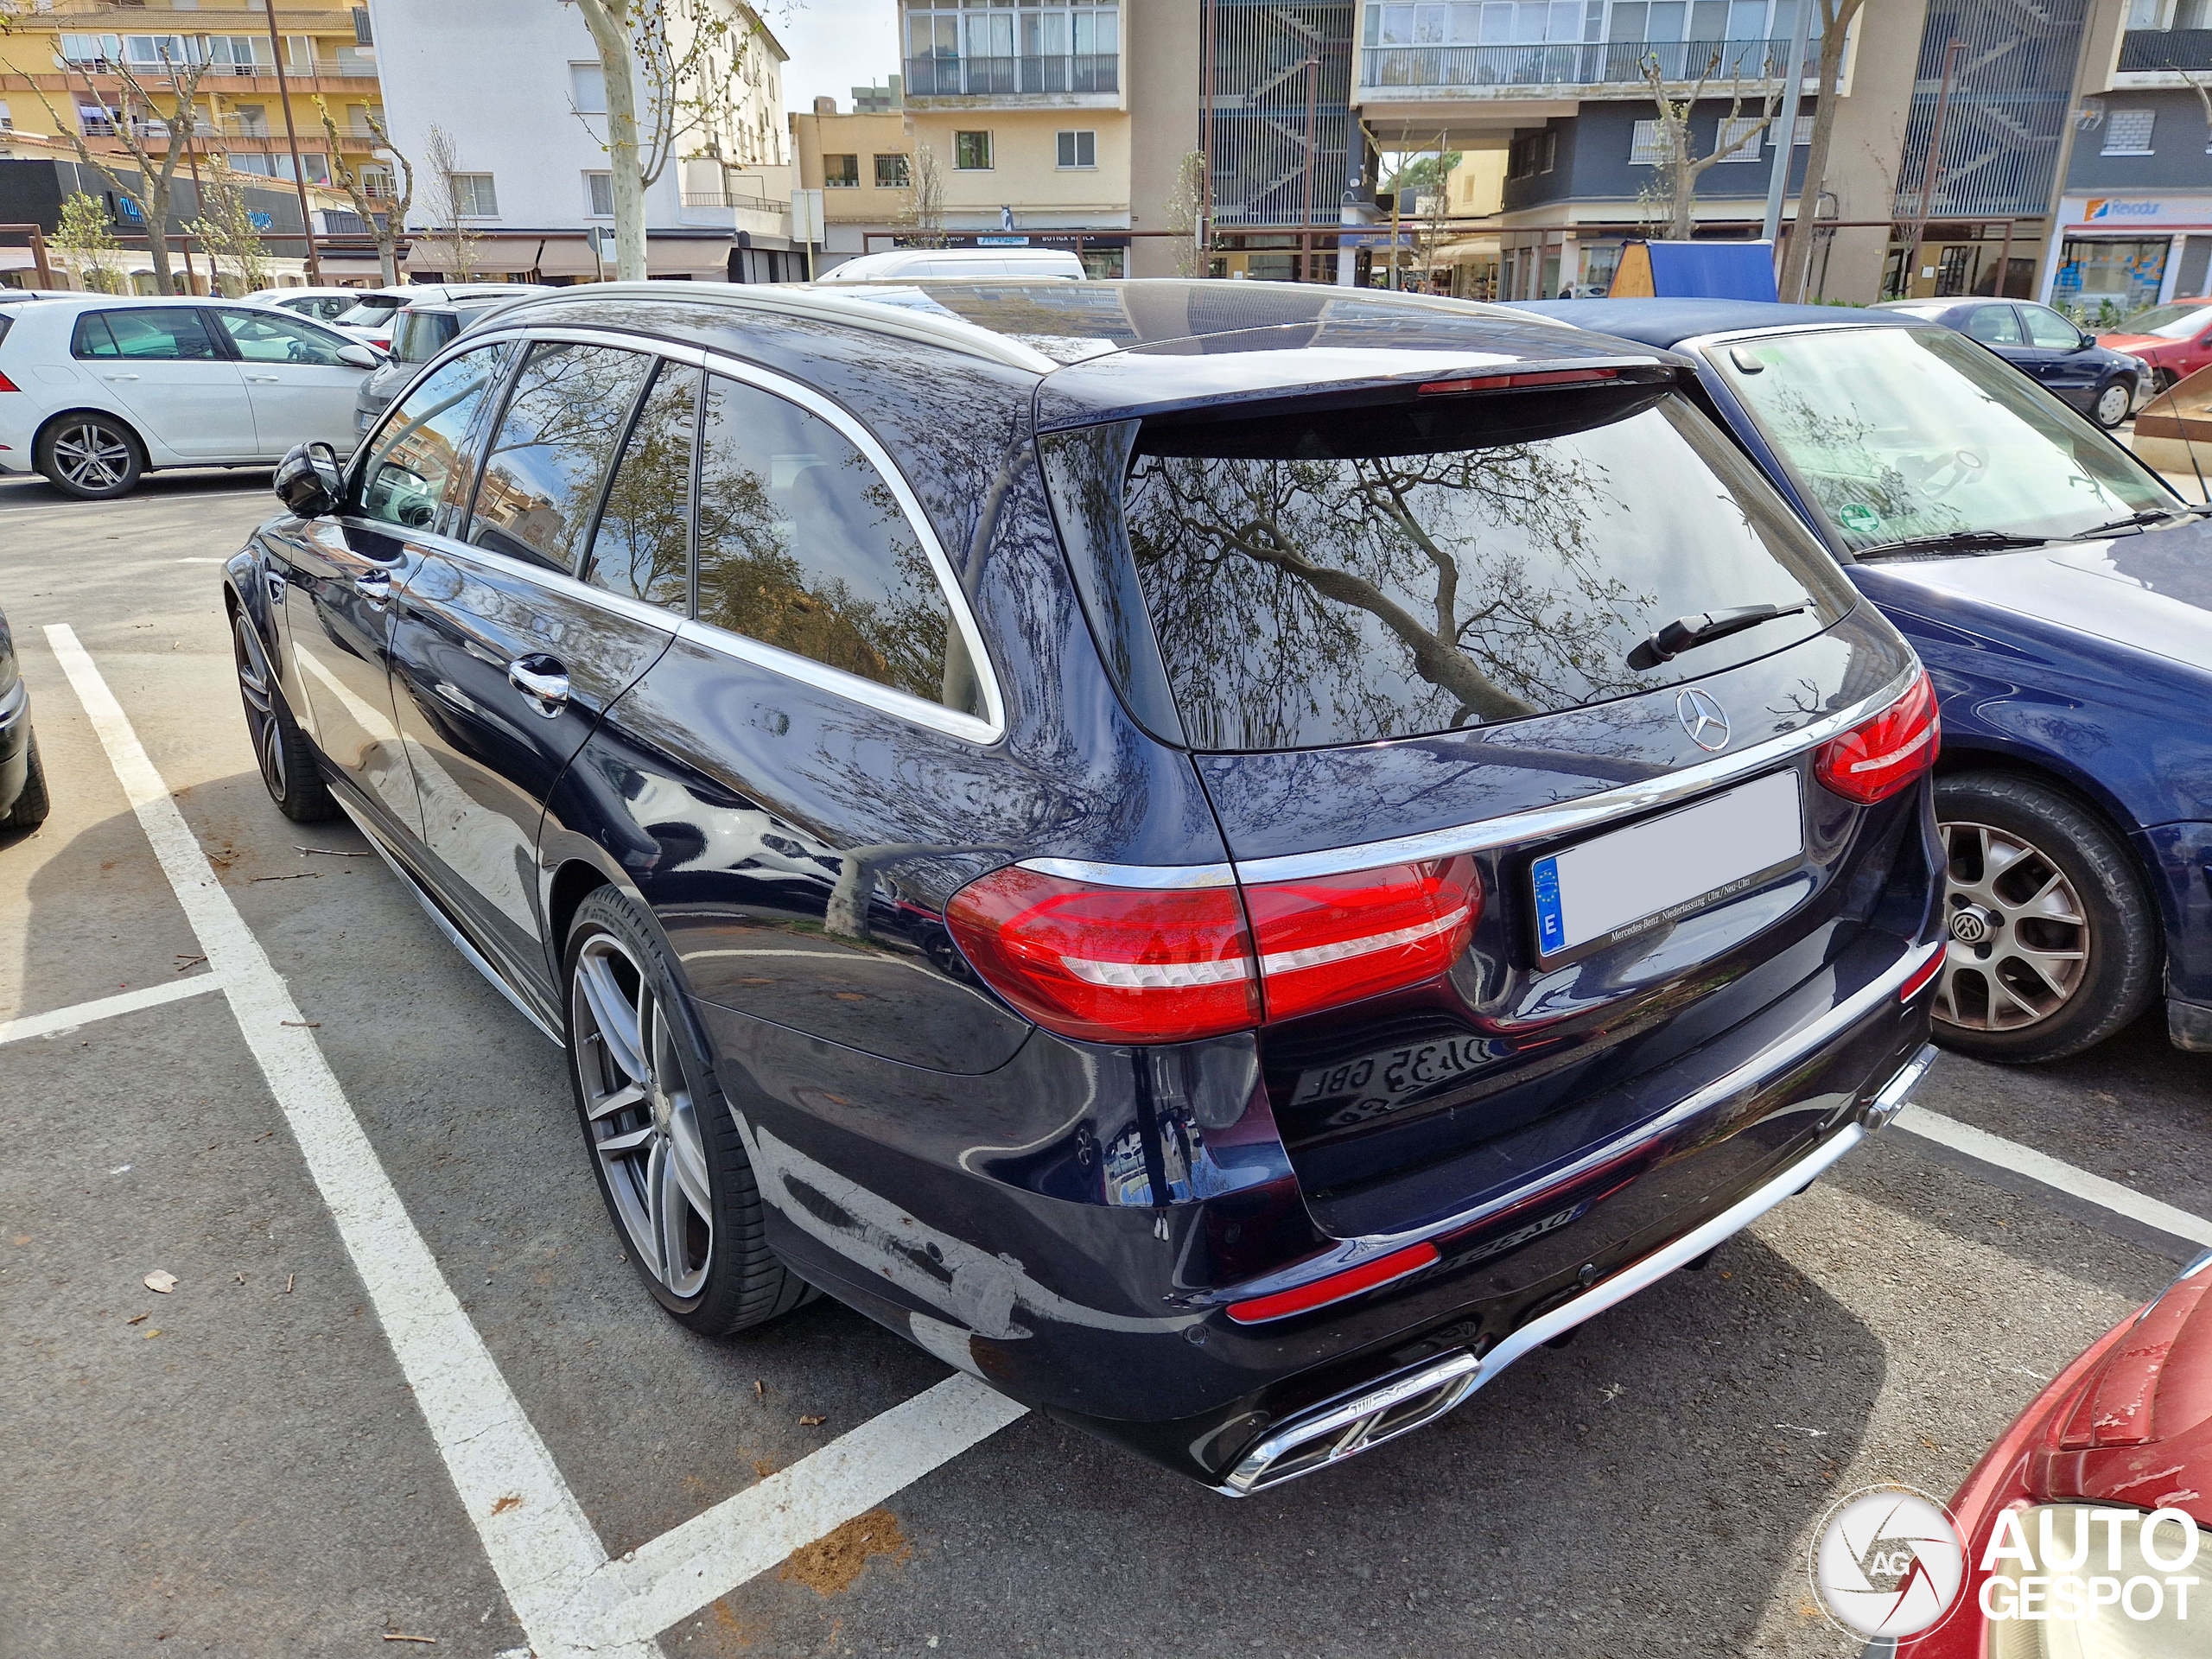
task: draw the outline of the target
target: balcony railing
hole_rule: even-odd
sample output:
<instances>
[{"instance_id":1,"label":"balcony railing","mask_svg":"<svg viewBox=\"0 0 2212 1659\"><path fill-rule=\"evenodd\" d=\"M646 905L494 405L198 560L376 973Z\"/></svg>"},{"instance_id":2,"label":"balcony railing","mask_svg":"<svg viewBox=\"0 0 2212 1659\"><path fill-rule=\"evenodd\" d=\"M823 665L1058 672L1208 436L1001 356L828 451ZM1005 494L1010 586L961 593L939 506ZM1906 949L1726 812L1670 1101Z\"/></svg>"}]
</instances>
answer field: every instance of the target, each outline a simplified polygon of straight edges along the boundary
<instances>
[{"instance_id":1,"label":"balcony railing","mask_svg":"<svg viewBox=\"0 0 2212 1659\"><path fill-rule=\"evenodd\" d=\"M1118 91L1118 59L1114 54L1044 56L969 57L933 56L906 59L906 96L1005 96L1063 93L1112 93Z\"/></svg>"},{"instance_id":2,"label":"balcony railing","mask_svg":"<svg viewBox=\"0 0 2212 1659\"><path fill-rule=\"evenodd\" d=\"M1509 87L1524 86L1591 86L1643 82L1646 60L1656 60L1665 81L1677 84L1705 79L1710 86L1784 78L1790 44L1786 39L1744 41L1649 42L1618 41L1499 46L1394 46L1363 48L1360 85L1363 89Z\"/></svg>"},{"instance_id":3,"label":"balcony railing","mask_svg":"<svg viewBox=\"0 0 2212 1659\"><path fill-rule=\"evenodd\" d=\"M763 213L776 213L788 210L788 202L772 201L762 196L717 190L698 191L686 190L680 193L681 205L688 208L727 208Z\"/></svg>"},{"instance_id":4,"label":"balcony railing","mask_svg":"<svg viewBox=\"0 0 2212 1659\"><path fill-rule=\"evenodd\" d=\"M283 71L288 79L374 79L378 72L375 60L319 56L307 60L286 59ZM173 65L159 60L125 60L121 65L115 60L99 57L67 60L67 69L94 75L117 76L124 67L143 83L150 78L165 85L172 68L188 79L194 66L188 63ZM261 61L250 64L221 62L208 65L200 83L203 88L225 78L275 79L276 68L271 62Z\"/></svg>"},{"instance_id":5,"label":"balcony railing","mask_svg":"<svg viewBox=\"0 0 2212 1659\"><path fill-rule=\"evenodd\" d=\"M2177 70L2197 72L2212 71L2212 29L2130 30L2125 32L2117 67L2120 73L2152 73Z\"/></svg>"}]
</instances>

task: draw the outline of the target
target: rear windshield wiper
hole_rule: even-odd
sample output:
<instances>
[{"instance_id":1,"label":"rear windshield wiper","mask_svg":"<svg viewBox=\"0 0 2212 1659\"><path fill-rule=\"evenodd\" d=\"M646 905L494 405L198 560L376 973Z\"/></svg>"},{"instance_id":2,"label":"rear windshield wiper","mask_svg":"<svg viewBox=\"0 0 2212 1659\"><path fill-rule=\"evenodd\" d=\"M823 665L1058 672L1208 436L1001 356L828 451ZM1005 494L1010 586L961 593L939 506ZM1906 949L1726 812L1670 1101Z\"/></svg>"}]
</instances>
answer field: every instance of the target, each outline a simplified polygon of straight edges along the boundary
<instances>
[{"instance_id":1,"label":"rear windshield wiper","mask_svg":"<svg viewBox=\"0 0 2212 1659\"><path fill-rule=\"evenodd\" d=\"M1924 537L1914 537L1855 550L1853 556L1859 560L1916 552L1996 550L2046 545L2053 537L1988 531L1962 530Z\"/></svg>"},{"instance_id":2,"label":"rear windshield wiper","mask_svg":"<svg viewBox=\"0 0 2212 1659\"><path fill-rule=\"evenodd\" d=\"M1763 604L1683 616L1668 623L1636 646L1626 657L1627 666L1638 671L1651 669L1692 649L1780 618L1808 611L1809 601L1787 607Z\"/></svg>"}]
</instances>

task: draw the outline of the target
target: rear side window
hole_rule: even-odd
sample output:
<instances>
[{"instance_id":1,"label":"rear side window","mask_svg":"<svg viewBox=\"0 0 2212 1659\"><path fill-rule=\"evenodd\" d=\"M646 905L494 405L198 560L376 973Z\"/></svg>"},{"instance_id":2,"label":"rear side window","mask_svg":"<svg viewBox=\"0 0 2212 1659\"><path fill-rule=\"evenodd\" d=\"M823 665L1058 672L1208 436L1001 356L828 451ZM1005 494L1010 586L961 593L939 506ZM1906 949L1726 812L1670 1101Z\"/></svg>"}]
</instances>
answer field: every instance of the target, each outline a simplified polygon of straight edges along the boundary
<instances>
[{"instance_id":1,"label":"rear side window","mask_svg":"<svg viewBox=\"0 0 2212 1659\"><path fill-rule=\"evenodd\" d=\"M1704 676L1811 637L1851 608L1852 589L1773 493L1707 423L1676 396L1575 392L1440 400L1409 408L1162 426L1128 423L1046 439L1047 474L1073 558L1109 567L1077 574L1109 660L1123 679L1160 673L1189 742L1205 750L1273 750L1360 742L1514 720L1605 702ZM1702 612L1759 605L1804 609L1640 669L1630 655L1667 622ZM1139 599L1153 639L1128 645ZM1149 700L1138 684L1130 697L1141 716Z\"/></svg>"},{"instance_id":2,"label":"rear side window","mask_svg":"<svg viewBox=\"0 0 2212 1659\"><path fill-rule=\"evenodd\" d=\"M498 345L467 353L437 368L390 414L372 441L359 475L359 513L365 518L412 530L429 530L442 503L465 488L467 474L459 462L461 442L498 378L504 353Z\"/></svg>"},{"instance_id":3,"label":"rear side window","mask_svg":"<svg viewBox=\"0 0 2212 1659\"><path fill-rule=\"evenodd\" d=\"M637 353L594 346L547 342L533 346L517 378L496 437L486 453L467 538L471 543L564 571L573 570L632 407L653 359Z\"/></svg>"},{"instance_id":4,"label":"rear side window","mask_svg":"<svg viewBox=\"0 0 2212 1659\"><path fill-rule=\"evenodd\" d=\"M696 368L664 361L639 410L607 492L583 575L588 583L683 614L688 612L690 502L700 374Z\"/></svg>"},{"instance_id":5,"label":"rear side window","mask_svg":"<svg viewBox=\"0 0 2212 1659\"><path fill-rule=\"evenodd\" d=\"M396 360L405 362L427 362L454 338L459 331L459 318L454 312L411 310L403 311L395 320L391 352Z\"/></svg>"},{"instance_id":6,"label":"rear side window","mask_svg":"<svg viewBox=\"0 0 2212 1659\"><path fill-rule=\"evenodd\" d=\"M206 329L200 313L193 308L168 307L87 312L79 318L72 342L73 355L80 359L124 359L149 361L215 359L222 355Z\"/></svg>"},{"instance_id":7,"label":"rear side window","mask_svg":"<svg viewBox=\"0 0 2212 1659\"><path fill-rule=\"evenodd\" d=\"M703 621L934 703L980 715L983 711L975 672L951 624L948 601L928 555L887 480L854 443L829 422L776 395L720 376L709 377L699 477L697 615Z\"/></svg>"},{"instance_id":8,"label":"rear side window","mask_svg":"<svg viewBox=\"0 0 2212 1659\"><path fill-rule=\"evenodd\" d=\"M1991 306L1975 308L1967 318L1964 331L1971 337L1986 344L1997 345L2020 345L2023 338L2017 315L2010 306Z\"/></svg>"}]
</instances>

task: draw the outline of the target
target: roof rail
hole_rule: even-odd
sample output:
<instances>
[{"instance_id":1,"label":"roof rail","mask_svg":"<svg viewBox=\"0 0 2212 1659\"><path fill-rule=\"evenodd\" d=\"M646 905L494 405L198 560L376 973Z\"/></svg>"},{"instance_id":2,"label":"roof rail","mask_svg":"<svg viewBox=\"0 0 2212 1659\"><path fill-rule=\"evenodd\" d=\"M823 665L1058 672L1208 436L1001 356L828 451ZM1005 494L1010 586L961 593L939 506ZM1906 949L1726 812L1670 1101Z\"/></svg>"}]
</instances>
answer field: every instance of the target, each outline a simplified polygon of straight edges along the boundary
<instances>
[{"instance_id":1,"label":"roof rail","mask_svg":"<svg viewBox=\"0 0 2212 1659\"><path fill-rule=\"evenodd\" d=\"M496 314L504 321L514 320L515 314L598 298L637 297L707 304L734 309L842 323L871 332L930 344L1042 376L1062 365L1035 349L963 320L861 297L786 284L741 284L706 283L616 282L583 284L544 295L520 296Z\"/></svg>"}]
</instances>

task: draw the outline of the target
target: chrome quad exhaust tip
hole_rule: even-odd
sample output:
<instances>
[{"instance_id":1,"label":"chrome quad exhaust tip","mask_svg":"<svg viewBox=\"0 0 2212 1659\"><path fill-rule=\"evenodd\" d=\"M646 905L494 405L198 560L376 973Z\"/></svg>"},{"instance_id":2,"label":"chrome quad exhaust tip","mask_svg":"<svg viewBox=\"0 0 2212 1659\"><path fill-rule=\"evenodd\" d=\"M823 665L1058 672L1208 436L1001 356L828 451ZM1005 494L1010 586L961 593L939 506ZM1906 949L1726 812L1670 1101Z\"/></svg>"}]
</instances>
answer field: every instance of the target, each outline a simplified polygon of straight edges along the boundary
<instances>
[{"instance_id":1,"label":"chrome quad exhaust tip","mask_svg":"<svg viewBox=\"0 0 2212 1659\"><path fill-rule=\"evenodd\" d=\"M1386 1376L1308 1408L1262 1439L1214 1490L1227 1497L1242 1497L1329 1466L1427 1425L1459 1404L1481 1380L1482 1363L1471 1353L1462 1349Z\"/></svg>"}]
</instances>

